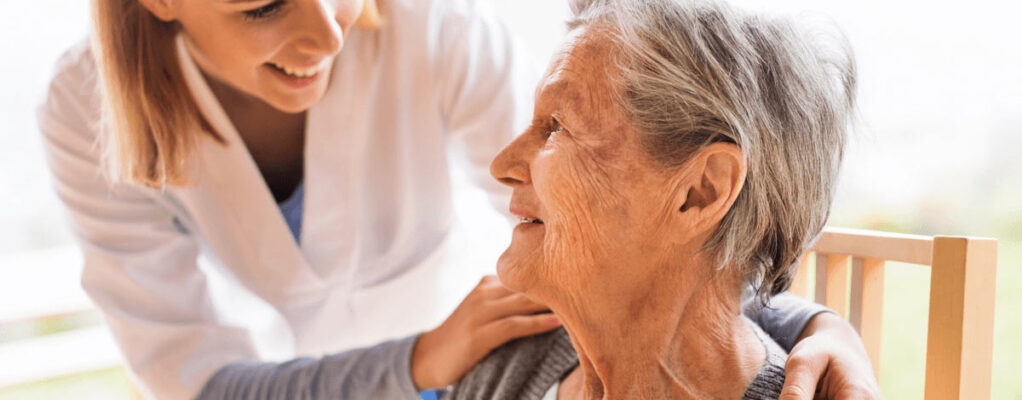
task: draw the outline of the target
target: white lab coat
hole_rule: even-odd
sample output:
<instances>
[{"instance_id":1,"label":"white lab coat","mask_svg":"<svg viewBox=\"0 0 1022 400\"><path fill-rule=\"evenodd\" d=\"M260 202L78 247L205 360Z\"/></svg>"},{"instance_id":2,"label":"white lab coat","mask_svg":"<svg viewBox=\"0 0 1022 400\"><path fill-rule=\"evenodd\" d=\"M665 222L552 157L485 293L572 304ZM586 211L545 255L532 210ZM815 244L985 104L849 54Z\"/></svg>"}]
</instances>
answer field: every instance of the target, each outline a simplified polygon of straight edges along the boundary
<instances>
[{"instance_id":1,"label":"white lab coat","mask_svg":"<svg viewBox=\"0 0 1022 400\"><path fill-rule=\"evenodd\" d=\"M488 162L529 120L536 71L486 5L468 1L387 0L384 25L377 31L351 30L335 63L328 92L308 113L305 150L305 202L300 246L296 244L273 198L242 141L179 40L179 54L187 82L203 113L228 142L225 147L206 137L197 146L201 161L197 185L158 190L127 183L112 184L101 172L97 129L101 105L93 55L84 43L70 50L60 61L38 116L58 196L65 203L84 254L83 287L102 311L130 367L146 393L162 399L192 398L215 371L231 361L259 359L247 330L226 324L211 302L205 274L197 266L197 256L204 254L237 282L270 305L289 334L294 355L321 355L415 333L431 327L437 301L437 270L452 221L450 164L463 158L470 167L469 175L498 199L509 194L488 176Z\"/></svg>"}]
</instances>

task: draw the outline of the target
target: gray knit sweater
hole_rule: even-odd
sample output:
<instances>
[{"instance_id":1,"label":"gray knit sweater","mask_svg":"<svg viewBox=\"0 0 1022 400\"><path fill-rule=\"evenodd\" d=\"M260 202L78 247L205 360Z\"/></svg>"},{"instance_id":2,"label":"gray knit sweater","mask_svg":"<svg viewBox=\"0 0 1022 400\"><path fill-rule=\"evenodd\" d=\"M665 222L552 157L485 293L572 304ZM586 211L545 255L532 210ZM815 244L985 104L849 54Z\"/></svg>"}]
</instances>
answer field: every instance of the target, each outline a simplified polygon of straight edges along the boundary
<instances>
[{"instance_id":1,"label":"gray knit sweater","mask_svg":"<svg viewBox=\"0 0 1022 400\"><path fill-rule=\"evenodd\" d=\"M548 390L578 366L578 357L564 328L549 333L512 341L494 351L463 378L443 399L448 400L540 400ZM787 355L772 339L753 323L749 323L757 333L767 350L767 357L758 374L746 389L743 400L778 399L784 380L784 366Z\"/></svg>"},{"instance_id":2,"label":"gray knit sweater","mask_svg":"<svg viewBox=\"0 0 1022 400\"><path fill-rule=\"evenodd\" d=\"M222 368L207 382L198 398L202 400L327 399L419 399L410 372L410 359L417 336L379 344L375 346L317 358L301 358L281 363L248 361L232 363ZM457 398L490 399L484 394L515 390L502 398L517 399L514 393L530 393L548 388L563 375L577 364L577 358L566 334L564 338L551 342L559 334L548 334L507 344L485 360L490 365L476 370L505 366L511 360L517 365L537 366L536 373L540 375L553 373L554 377L527 380L514 376L516 369L504 367L498 376L485 375L480 371L462 381L462 388ZM822 306L788 293L784 293L771 298L769 307L763 307L751 302L743 307L747 317L768 332L785 349L791 349L799 335L813 316L827 310ZM476 382L476 387L485 388L485 384L500 385L487 392L469 390L466 382ZM784 362L780 361L771 365L783 366ZM493 381L485 381L483 377L491 377ZM523 386L526 382L530 385L528 389ZM541 355L545 359L536 361ZM545 349L550 349L550 356Z\"/></svg>"}]
</instances>

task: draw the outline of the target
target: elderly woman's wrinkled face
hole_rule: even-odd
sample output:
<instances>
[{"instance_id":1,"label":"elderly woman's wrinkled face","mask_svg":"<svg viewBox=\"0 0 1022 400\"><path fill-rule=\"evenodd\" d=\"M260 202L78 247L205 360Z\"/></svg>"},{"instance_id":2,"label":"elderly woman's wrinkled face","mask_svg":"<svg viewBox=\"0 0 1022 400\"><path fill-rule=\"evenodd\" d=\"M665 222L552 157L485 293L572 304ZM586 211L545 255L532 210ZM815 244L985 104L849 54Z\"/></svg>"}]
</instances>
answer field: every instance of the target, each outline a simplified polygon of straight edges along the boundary
<instances>
[{"instance_id":1,"label":"elderly woman's wrinkled face","mask_svg":"<svg viewBox=\"0 0 1022 400\"><path fill-rule=\"evenodd\" d=\"M641 151L639 140L613 99L607 70L611 64L612 47L597 34L587 35L585 30L575 30L553 62L538 88L533 121L529 129L503 150L492 163L491 172L495 178L513 188L511 212L522 220L514 229L512 243L498 261L498 274L506 285L548 302L560 292L577 294L588 291L606 293L650 284L650 271L630 270L628 260L662 251L672 239L662 231L676 209L671 203L677 172L663 170Z\"/></svg>"}]
</instances>

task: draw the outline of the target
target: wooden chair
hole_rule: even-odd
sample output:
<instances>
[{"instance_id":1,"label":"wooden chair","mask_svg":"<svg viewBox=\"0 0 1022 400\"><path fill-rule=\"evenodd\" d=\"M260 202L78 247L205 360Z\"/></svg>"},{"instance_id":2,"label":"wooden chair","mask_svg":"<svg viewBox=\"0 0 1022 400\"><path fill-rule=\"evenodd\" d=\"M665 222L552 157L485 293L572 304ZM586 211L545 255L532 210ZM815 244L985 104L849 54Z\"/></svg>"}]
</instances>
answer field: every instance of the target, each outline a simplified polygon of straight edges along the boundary
<instances>
[{"instance_id":1,"label":"wooden chair","mask_svg":"<svg viewBox=\"0 0 1022 400\"><path fill-rule=\"evenodd\" d=\"M808 299L810 253L814 253L816 261L815 301L824 304L846 318L860 333L875 371L879 371L880 361L885 261L900 262L931 267L931 273L925 381L925 398L929 400L948 399L990 399L994 304L995 299L996 239L942 236L931 237L828 227L810 252L803 257L791 291Z\"/></svg>"}]
</instances>

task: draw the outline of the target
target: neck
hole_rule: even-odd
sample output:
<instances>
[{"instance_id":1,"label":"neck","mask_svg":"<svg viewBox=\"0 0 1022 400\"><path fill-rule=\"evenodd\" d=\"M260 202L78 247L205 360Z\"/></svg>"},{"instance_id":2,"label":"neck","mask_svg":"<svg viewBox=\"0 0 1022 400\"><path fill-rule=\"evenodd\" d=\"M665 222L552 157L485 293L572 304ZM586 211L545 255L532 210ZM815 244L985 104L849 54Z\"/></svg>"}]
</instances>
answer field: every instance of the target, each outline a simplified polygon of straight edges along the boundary
<instances>
[{"instance_id":1,"label":"neck","mask_svg":"<svg viewBox=\"0 0 1022 400\"><path fill-rule=\"evenodd\" d=\"M205 73L203 74L210 88L241 137L249 148L259 147L262 142L278 145L285 138L289 138L293 141L301 141L304 130L306 116L305 112L293 114L284 112L277 109L257 98L247 94Z\"/></svg>"},{"instance_id":2,"label":"neck","mask_svg":"<svg viewBox=\"0 0 1022 400\"><path fill-rule=\"evenodd\" d=\"M589 307L585 315L567 315L562 318L580 358L580 372L583 376L582 392L578 397L589 399L660 398L740 398L761 367L766 357L764 346L741 314L740 297L740 278L721 272L708 279L694 279L683 277L672 279L657 279L657 284L635 292L634 296L619 292L611 307L600 307L604 302L595 302L597 307Z\"/></svg>"}]
</instances>

